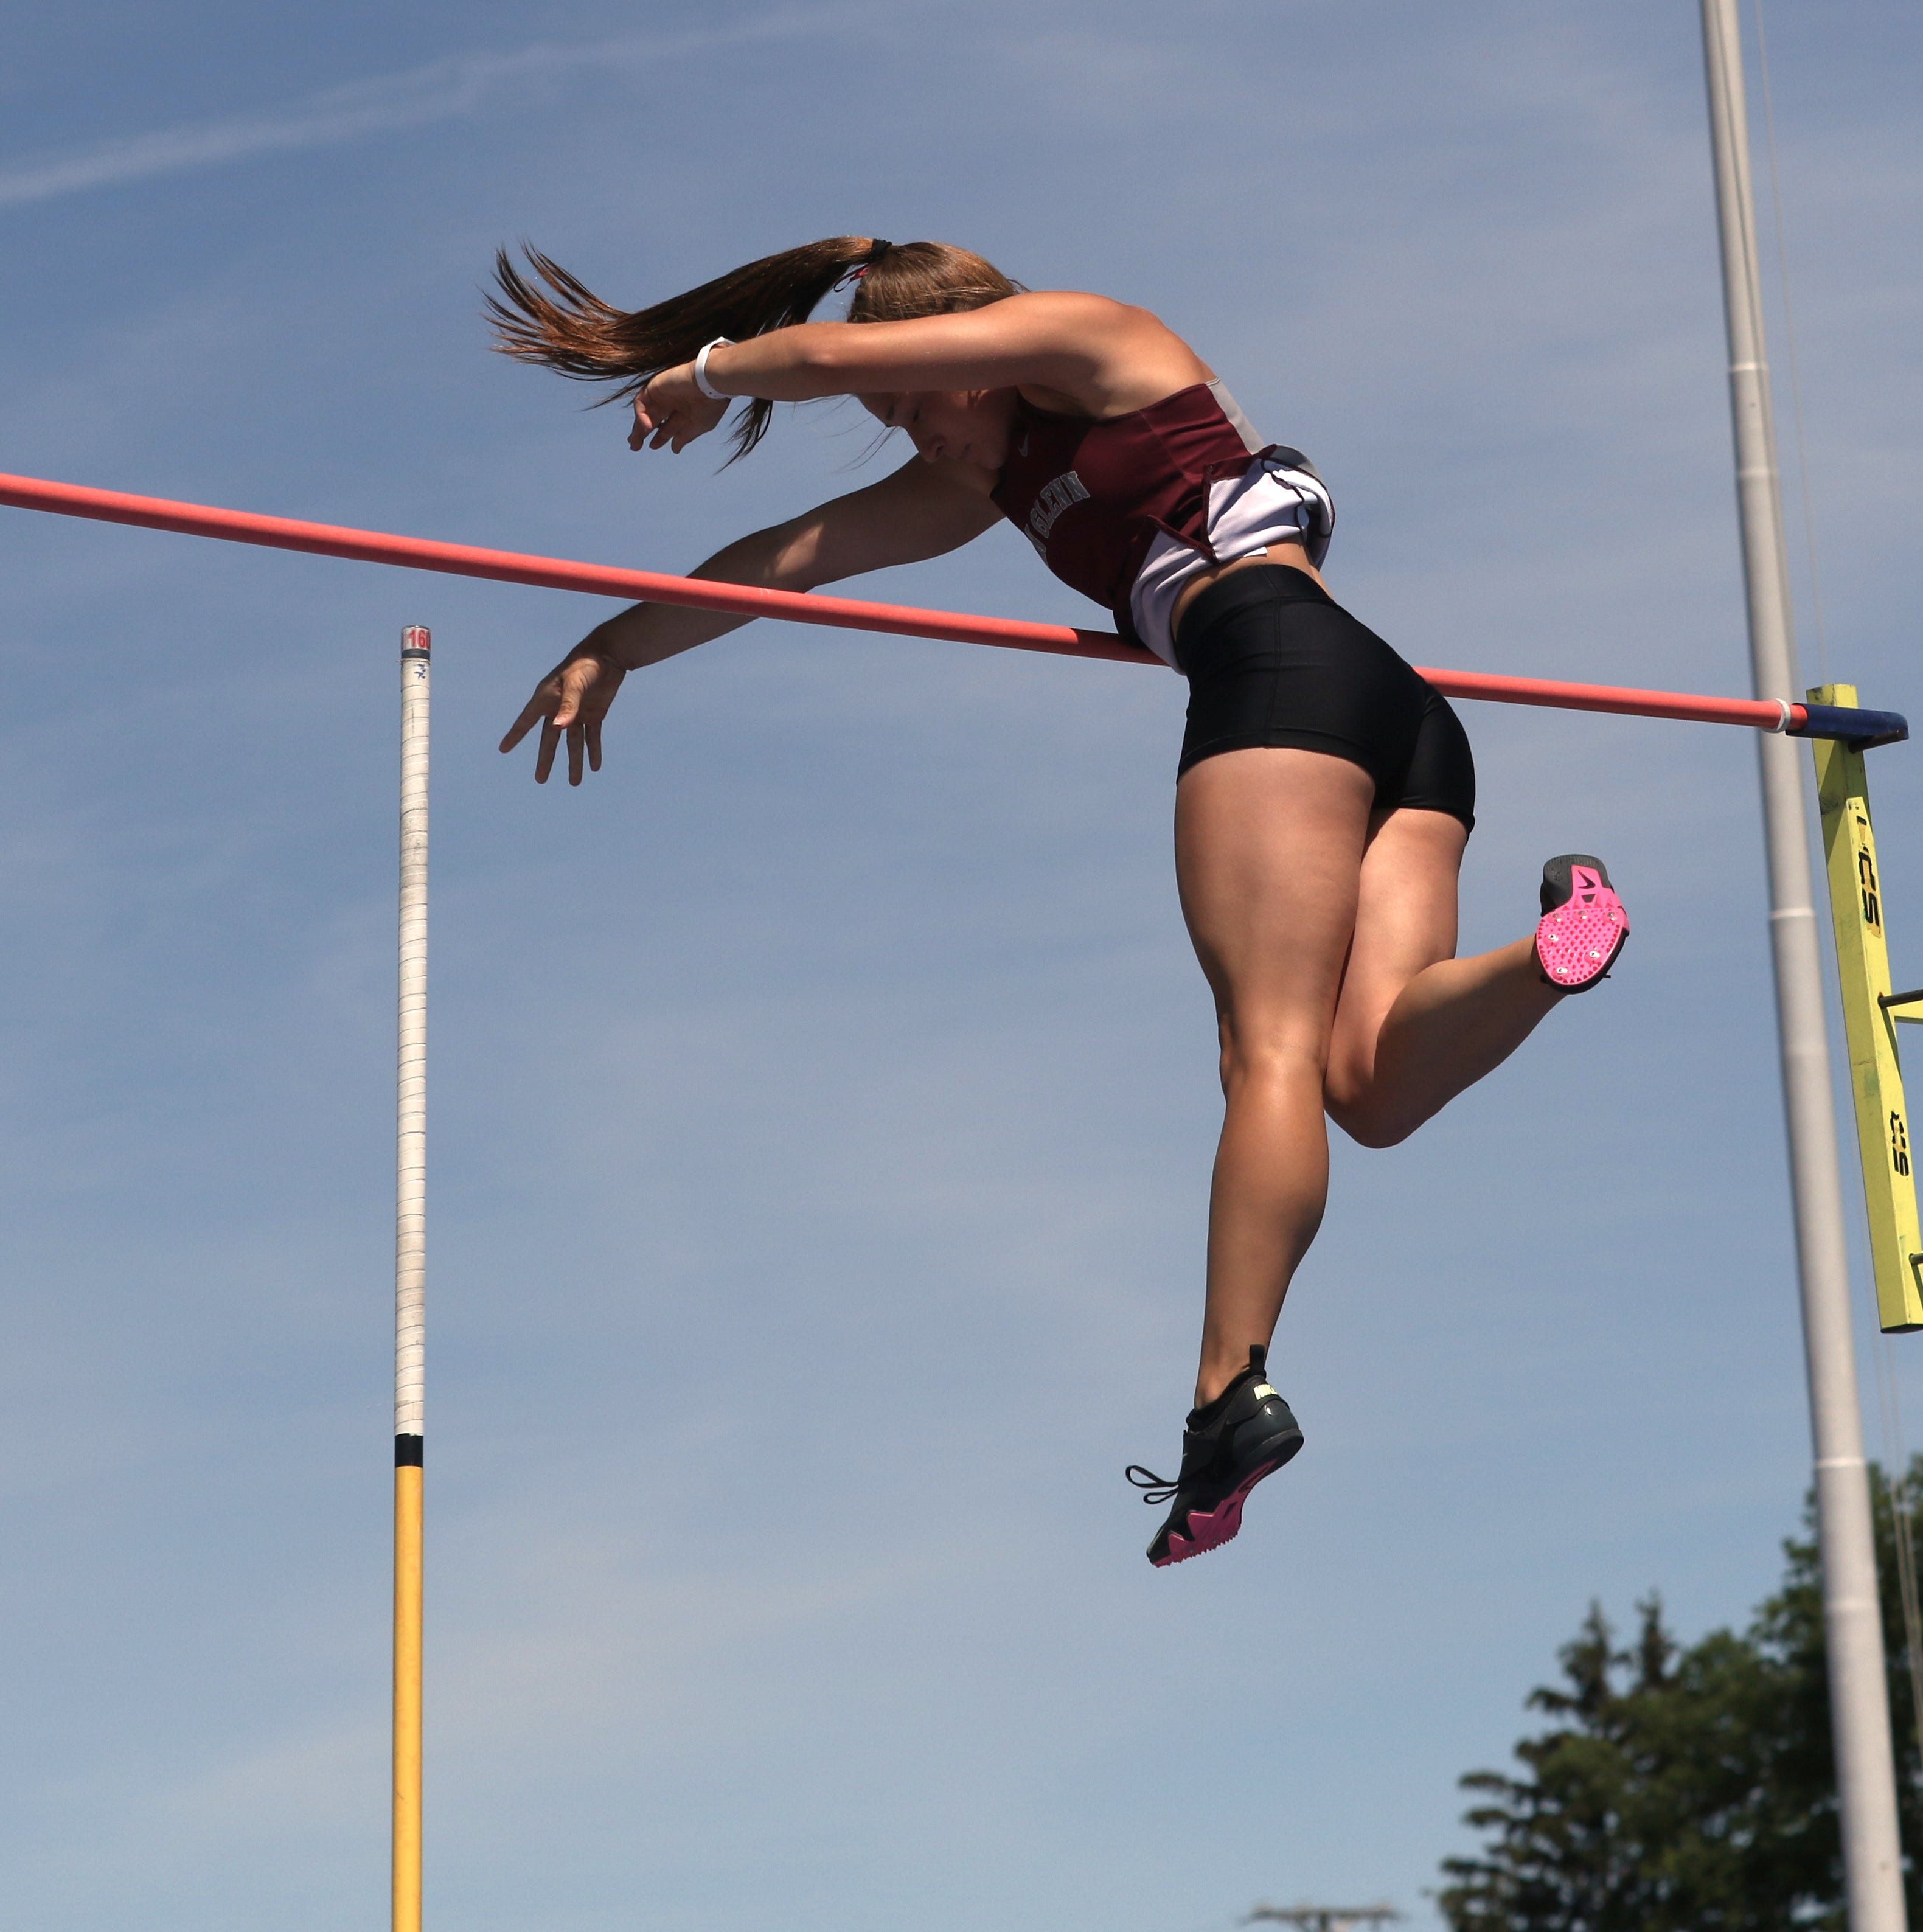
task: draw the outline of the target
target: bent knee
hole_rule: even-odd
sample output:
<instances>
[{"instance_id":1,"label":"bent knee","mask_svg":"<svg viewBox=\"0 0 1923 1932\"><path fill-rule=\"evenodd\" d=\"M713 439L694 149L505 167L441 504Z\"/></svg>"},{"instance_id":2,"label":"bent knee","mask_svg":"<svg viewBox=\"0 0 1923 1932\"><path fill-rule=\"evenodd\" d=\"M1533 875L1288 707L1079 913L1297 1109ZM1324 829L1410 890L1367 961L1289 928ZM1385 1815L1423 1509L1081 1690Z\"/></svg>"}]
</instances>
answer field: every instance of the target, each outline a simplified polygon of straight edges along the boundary
<instances>
[{"instance_id":1,"label":"bent knee","mask_svg":"<svg viewBox=\"0 0 1923 1932\"><path fill-rule=\"evenodd\" d=\"M1373 1150L1389 1148L1406 1141L1428 1117L1372 1106L1364 1101L1358 1102L1325 1094L1325 1110L1330 1119L1352 1139L1362 1147Z\"/></svg>"}]
</instances>

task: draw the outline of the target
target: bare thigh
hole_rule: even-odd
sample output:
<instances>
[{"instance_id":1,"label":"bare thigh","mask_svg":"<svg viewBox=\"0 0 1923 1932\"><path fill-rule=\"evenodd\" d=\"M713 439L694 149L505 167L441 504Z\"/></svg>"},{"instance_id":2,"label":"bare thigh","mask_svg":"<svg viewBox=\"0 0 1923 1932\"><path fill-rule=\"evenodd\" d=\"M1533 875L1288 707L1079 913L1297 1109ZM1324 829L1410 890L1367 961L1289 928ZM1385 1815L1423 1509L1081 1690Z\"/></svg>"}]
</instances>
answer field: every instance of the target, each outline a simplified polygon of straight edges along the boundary
<instances>
[{"instance_id":1,"label":"bare thigh","mask_svg":"<svg viewBox=\"0 0 1923 1932\"><path fill-rule=\"evenodd\" d=\"M1193 765L1178 784L1175 824L1177 874L1183 910L1201 964L1216 998L1225 1054L1282 1048L1325 1056L1354 925L1374 785L1362 768L1340 757L1292 748L1254 747L1220 754Z\"/></svg>"},{"instance_id":2,"label":"bare thigh","mask_svg":"<svg viewBox=\"0 0 1923 1932\"><path fill-rule=\"evenodd\" d=\"M1352 946L1336 1005L1331 1035L1328 1084L1331 1106L1339 1115L1345 1103L1366 1091L1372 1076L1376 1045L1390 1009L1410 981L1429 965L1454 957L1457 941L1457 888L1467 832L1458 819L1442 812L1399 808L1372 825L1361 861Z\"/></svg>"}]
</instances>

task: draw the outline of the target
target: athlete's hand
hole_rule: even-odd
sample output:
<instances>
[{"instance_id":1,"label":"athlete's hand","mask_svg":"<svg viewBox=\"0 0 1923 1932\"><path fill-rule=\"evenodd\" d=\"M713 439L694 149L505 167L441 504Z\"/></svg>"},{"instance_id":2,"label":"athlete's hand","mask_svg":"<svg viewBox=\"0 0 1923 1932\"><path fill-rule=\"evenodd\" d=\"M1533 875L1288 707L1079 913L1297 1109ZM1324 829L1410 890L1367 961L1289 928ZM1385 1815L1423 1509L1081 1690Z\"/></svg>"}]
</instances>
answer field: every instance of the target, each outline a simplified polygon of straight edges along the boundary
<instances>
[{"instance_id":1,"label":"athlete's hand","mask_svg":"<svg viewBox=\"0 0 1923 1932\"><path fill-rule=\"evenodd\" d=\"M568 783L580 785L584 776L584 753L589 768L598 772L602 766L602 724L627 672L607 648L590 638L575 647L541 682L498 748L504 754L512 751L538 722L542 728L534 773L537 784L547 782L563 734L567 742Z\"/></svg>"},{"instance_id":2,"label":"athlete's hand","mask_svg":"<svg viewBox=\"0 0 1923 1932\"><path fill-rule=\"evenodd\" d=\"M630 450L668 446L676 454L699 436L716 428L726 414L729 398L717 401L704 394L695 384L692 362L656 374L635 398L633 407L634 422L628 439Z\"/></svg>"}]
</instances>

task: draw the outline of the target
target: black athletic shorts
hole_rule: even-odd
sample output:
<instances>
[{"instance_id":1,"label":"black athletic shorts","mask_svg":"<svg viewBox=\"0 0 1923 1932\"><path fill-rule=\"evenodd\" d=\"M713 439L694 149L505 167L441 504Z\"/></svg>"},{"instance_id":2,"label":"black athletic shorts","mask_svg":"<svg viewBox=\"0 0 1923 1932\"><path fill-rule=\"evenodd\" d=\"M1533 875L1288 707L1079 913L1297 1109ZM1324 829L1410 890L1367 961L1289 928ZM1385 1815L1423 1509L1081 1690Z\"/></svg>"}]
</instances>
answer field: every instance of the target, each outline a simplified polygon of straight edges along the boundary
<instances>
[{"instance_id":1,"label":"black athletic shorts","mask_svg":"<svg viewBox=\"0 0 1923 1932\"><path fill-rule=\"evenodd\" d=\"M1412 807L1444 812L1473 828L1475 786L1473 758L1466 734L1453 708L1382 639L1342 608L1306 573L1287 566L1263 563L1230 572L1202 590L1184 614L1175 641L1178 668L1189 678L1190 695L1178 774L1212 754L1255 746L1295 747L1334 754L1360 766L1374 778L1377 810Z\"/></svg>"}]
</instances>

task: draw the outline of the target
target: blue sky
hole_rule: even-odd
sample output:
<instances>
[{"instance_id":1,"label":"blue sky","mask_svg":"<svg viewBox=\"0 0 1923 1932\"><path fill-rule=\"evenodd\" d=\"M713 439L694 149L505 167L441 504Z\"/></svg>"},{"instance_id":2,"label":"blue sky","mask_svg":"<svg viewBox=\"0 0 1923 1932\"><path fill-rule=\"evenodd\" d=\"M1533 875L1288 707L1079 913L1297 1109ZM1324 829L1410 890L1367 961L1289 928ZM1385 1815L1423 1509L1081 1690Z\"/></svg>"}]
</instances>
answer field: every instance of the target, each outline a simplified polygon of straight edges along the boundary
<instances>
[{"instance_id":1,"label":"blue sky","mask_svg":"<svg viewBox=\"0 0 1923 1932\"><path fill-rule=\"evenodd\" d=\"M635 1927L1214 1932L1262 1898L1386 1897L1424 1919L1438 1858L1465 1844L1460 1773L1500 1760L1591 1598L1661 1588L1682 1628L1741 1618L1777 1574L1807 1478L1750 750L1738 732L1466 706L1483 776L1465 940L1526 929L1541 859L1602 851L1636 935L1616 976L1406 1148L1338 1154L1329 1223L1284 1317L1278 1378L1310 1445L1229 1552L1167 1574L1141 1555L1151 1526L1121 1467L1172 1455L1186 1392L1216 1109L1204 988L1183 938L1166 824L1182 694L1160 672L766 626L632 682L590 788L538 792L492 746L535 677L608 608L595 601L0 514L10 701L0 1919L62 1931L365 1926L384 1911L395 649L423 621L436 639L429 1455L429 1922L556 1932ZM1264 433L1313 454L1336 495L1338 593L1417 662L1738 692L1746 686L1696 12L1682 1L163 9L26 0L0 26L0 468L422 535L670 569L847 486L866 437L847 411L781 420L752 462L634 458L578 391L484 353L478 292L493 248L527 237L614 300L635 304L822 233L964 242L1035 286L1088 286L1148 304L1221 370ZM1768 14L1823 638L1799 549L1804 657L1918 713L1916 540L1923 32L1900 3ZM870 580L875 594L1090 621L1007 530L938 564ZM1896 953L1923 970L1923 796L1912 751L1874 767Z\"/></svg>"}]
</instances>

